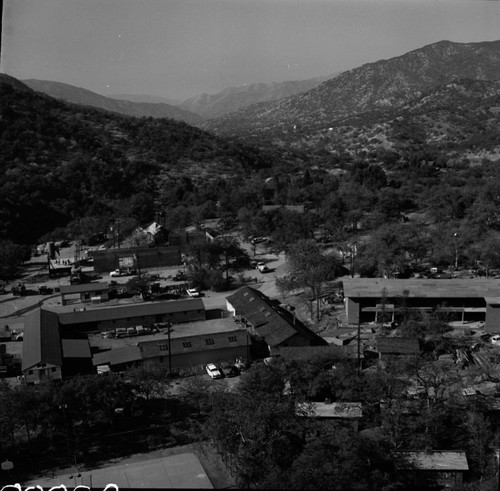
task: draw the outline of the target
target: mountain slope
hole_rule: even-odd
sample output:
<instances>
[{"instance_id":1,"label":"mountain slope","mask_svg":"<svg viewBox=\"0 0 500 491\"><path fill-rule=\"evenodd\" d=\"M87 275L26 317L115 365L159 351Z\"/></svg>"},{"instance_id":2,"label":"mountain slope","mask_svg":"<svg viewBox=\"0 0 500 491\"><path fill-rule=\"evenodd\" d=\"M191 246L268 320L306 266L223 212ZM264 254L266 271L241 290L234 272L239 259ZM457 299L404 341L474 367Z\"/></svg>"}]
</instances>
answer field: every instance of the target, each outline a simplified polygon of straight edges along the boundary
<instances>
[{"instance_id":1,"label":"mountain slope","mask_svg":"<svg viewBox=\"0 0 500 491\"><path fill-rule=\"evenodd\" d=\"M433 88L446 83L455 78L466 78L484 80L493 80L500 79L500 41L479 43L455 43L447 41L441 41L395 58L370 63L341 74L306 92L272 103L263 103L244 108L224 117L204 123L203 127L221 134L231 135L246 134L262 135L269 132L289 132L300 126L302 132L332 126L338 120L371 110L401 107L412 99Z\"/></svg>"},{"instance_id":2,"label":"mountain slope","mask_svg":"<svg viewBox=\"0 0 500 491\"><path fill-rule=\"evenodd\" d=\"M179 106L180 101L176 101L162 97L158 96L154 96L145 94L115 94L106 96L112 99L115 99L137 103L143 103L166 104L174 106Z\"/></svg>"},{"instance_id":3,"label":"mountain slope","mask_svg":"<svg viewBox=\"0 0 500 491\"><path fill-rule=\"evenodd\" d=\"M41 235L59 226L66 226L68 222L93 217L132 217L140 221L150 220L154 215L155 201L164 194L175 193L178 187L201 186L205 189L211 181L223 175L244 180L244 176L272 165L272 159L252 148L228 142L187 124L169 119L141 119L124 116L88 107L69 104L32 90L11 77L0 75L0 239L8 238L19 243L32 243Z\"/></svg>"},{"instance_id":4,"label":"mountain slope","mask_svg":"<svg viewBox=\"0 0 500 491\"><path fill-rule=\"evenodd\" d=\"M275 101L309 90L315 87L325 80L334 77L332 76L321 77L300 81L292 81L268 83L259 83L237 87L233 87L227 88L220 92L212 95L204 94L188 99L178 106L184 109L194 112L207 118L216 118L235 111L242 107L245 107L257 103Z\"/></svg>"},{"instance_id":5,"label":"mountain slope","mask_svg":"<svg viewBox=\"0 0 500 491\"><path fill-rule=\"evenodd\" d=\"M22 81L32 89L49 95L54 98L81 105L85 105L103 109L120 114L137 117L169 118L185 122L191 124L197 124L203 119L198 115L171 105L160 103L133 102L124 100L119 100L103 96L89 90L58 82L37 80L31 79Z\"/></svg>"},{"instance_id":6,"label":"mountain slope","mask_svg":"<svg viewBox=\"0 0 500 491\"><path fill-rule=\"evenodd\" d=\"M339 121L334 126L307 133L307 144L311 148L320 148L329 152L346 152L352 155L370 154L375 155L382 149L396 152L400 155L409 155L422 149L451 158L460 159L465 157L472 161L479 161L484 158L497 161L500 157L500 81L493 81L462 79L456 79L448 83L432 89L401 107L390 109L368 111Z\"/></svg>"}]
</instances>

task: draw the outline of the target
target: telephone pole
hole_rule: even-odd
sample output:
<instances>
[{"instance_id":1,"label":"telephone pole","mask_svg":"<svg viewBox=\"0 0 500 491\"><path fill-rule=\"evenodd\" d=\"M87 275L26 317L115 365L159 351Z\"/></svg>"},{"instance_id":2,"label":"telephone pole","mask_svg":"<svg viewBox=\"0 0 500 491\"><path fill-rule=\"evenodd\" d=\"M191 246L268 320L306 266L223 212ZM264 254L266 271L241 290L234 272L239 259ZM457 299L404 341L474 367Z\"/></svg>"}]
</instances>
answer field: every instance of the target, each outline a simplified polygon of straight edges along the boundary
<instances>
[{"instance_id":1,"label":"telephone pole","mask_svg":"<svg viewBox=\"0 0 500 491\"><path fill-rule=\"evenodd\" d=\"M2 52L2 44L3 24L3 0L0 0L0 70L1 72L2 64L1 65L2 57L1 59Z\"/></svg>"}]
</instances>

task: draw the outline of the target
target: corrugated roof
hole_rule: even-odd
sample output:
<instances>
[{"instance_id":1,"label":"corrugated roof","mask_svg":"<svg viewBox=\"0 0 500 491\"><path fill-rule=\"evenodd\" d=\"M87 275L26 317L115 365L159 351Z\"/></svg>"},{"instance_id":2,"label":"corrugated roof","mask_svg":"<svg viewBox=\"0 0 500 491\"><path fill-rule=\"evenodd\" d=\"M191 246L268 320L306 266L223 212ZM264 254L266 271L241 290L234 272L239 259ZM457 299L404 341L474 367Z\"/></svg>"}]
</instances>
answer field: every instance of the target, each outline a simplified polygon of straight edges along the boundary
<instances>
[{"instance_id":1,"label":"corrugated roof","mask_svg":"<svg viewBox=\"0 0 500 491\"><path fill-rule=\"evenodd\" d=\"M389 298L407 295L410 298L473 298L500 297L500 281L496 279L394 279L368 278L351 278L343 280L344 296L351 298L381 298L385 289L385 296Z\"/></svg>"},{"instance_id":2,"label":"corrugated roof","mask_svg":"<svg viewBox=\"0 0 500 491\"><path fill-rule=\"evenodd\" d=\"M91 353L88 339L62 339L62 352L64 358L91 358Z\"/></svg>"},{"instance_id":3,"label":"corrugated roof","mask_svg":"<svg viewBox=\"0 0 500 491\"><path fill-rule=\"evenodd\" d=\"M420 354L420 348L418 338L406 337L376 337L376 343L377 349L380 353L384 354Z\"/></svg>"},{"instance_id":4,"label":"corrugated roof","mask_svg":"<svg viewBox=\"0 0 500 491\"><path fill-rule=\"evenodd\" d=\"M347 419L358 419L362 418L362 403L356 402L336 402L332 403L312 402L305 403L299 403L297 406L297 414L302 416L324 418Z\"/></svg>"},{"instance_id":5,"label":"corrugated roof","mask_svg":"<svg viewBox=\"0 0 500 491\"><path fill-rule=\"evenodd\" d=\"M101 282L99 283L91 283L75 285L66 285L60 286L60 294L76 294L78 293L104 291L109 290L109 284Z\"/></svg>"},{"instance_id":6,"label":"corrugated roof","mask_svg":"<svg viewBox=\"0 0 500 491\"><path fill-rule=\"evenodd\" d=\"M37 310L25 318L23 346L22 370L28 369L40 363L47 363L58 366L62 366L62 353L57 314L41 309Z\"/></svg>"},{"instance_id":7,"label":"corrugated roof","mask_svg":"<svg viewBox=\"0 0 500 491\"><path fill-rule=\"evenodd\" d=\"M145 302L107 307L91 307L76 311L69 311L69 309L58 309L59 318L60 324L71 324L103 321L144 316L159 315L163 314L190 311L204 310L204 302L199 298L175 300L160 302Z\"/></svg>"},{"instance_id":8,"label":"corrugated roof","mask_svg":"<svg viewBox=\"0 0 500 491\"><path fill-rule=\"evenodd\" d=\"M400 470L410 470L414 469L432 471L468 471L469 467L467 461L466 453L463 451L435 451L425 452L410 451L406 452L396 452L396 468Z\"/></svg>"},{"instance_id":9,"label":"corrugated roof","mask_svg":"<svg viewBox=\"0 0 500 491\"><path fill-rule=\"evenodd\" d=\"M112 365L117 365L141 360L142 358L140 350L138 346L128 346L122 348L114 349L94 354L93 357L93 364L94 366L107 364Z\"/></svg>"},{"instance_id":10,"label":"corrugated roof","mask_svg":"<svg viewBox=\"0 0 500 491\"><path fill-rule=\"evenodd\" d=\"M251 323L255 330L256 334L264 338L267 344L272 347L280 344L297 334L301 335L309 339L316 344L327 344L324 340L306 327L288 311L271 302L270 299L259 291L247 286L239 289L234 293L226 298L227 302L232 306L237 316L242 316Z\"/></svg>"}]
</instances>

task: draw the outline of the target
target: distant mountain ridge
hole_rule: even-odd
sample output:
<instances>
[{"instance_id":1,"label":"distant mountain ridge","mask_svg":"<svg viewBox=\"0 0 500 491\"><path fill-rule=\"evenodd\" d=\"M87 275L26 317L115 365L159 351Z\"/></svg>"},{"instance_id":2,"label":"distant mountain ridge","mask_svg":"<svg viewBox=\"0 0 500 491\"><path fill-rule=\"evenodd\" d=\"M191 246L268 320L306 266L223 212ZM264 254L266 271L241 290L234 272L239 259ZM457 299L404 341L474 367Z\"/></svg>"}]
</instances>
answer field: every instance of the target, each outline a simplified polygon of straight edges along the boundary
<instances>
[{"instance_id":1,"label":"distant mountain ridge","mask_svg":"<svg viewBox=\"0 0 500 491\"><path fill-rule=\"evenodd\" d=\"M141 117L168 118L194 125L200 123L203 119L198 115L168 104L159 103L134 102L123 100L119 100L101 95L85 89L59 82L29 79L21 81L35 91L44 93L52 97L76 104L84 105L102 109L116 113L130 116Z\"/></svg>"},{"instance_id":2,"label":"distant mountain ridge","mask_svg":"<svg viewBox=\"0 0 500 491\"><path fill-rule=\"evenodd\" d=\"M456 43L448 41L441 41L393 58L363 65L324 82L311 90L271 103L262 103L244 108L220 118L208 121L203 124L204 128L219 134L237 136L250 134L256 136L273 132L285 134L300 128L302 134L331 126L342 120L364 112L402 107L425 92L456 79L491 80L500 80L500 41L476 43Z\"/></svg>"},{"instance_id":3,"label":"distant mountain ridge","mask_svg":"<svg viewBox=\"0 0 500 491\"><path fill-rule=\"evenodd\" d=\"M216 94L202 94L186 100L178 106L184 109L201 115L207 119L216 118L253 104L264 102L276 101L298 93L307 91L317 86L322 82L336 75L330 75L299 81L292 81L265 83L258 83L236 87L229 87Z\"/></svg>"},{"instance_id":4,"label":"distant mountain ridge","mask_svg":"<svg viewBox=\"0 0 500 491\"><path fill-rule=\"evenodd\" d=\"M170 105L174 106L178 106L182 102L176 100L165 98L160 96L156 96L145 94L114 94L112 95L108 95L109 98L127 101L139 103L161 103Z\"/></svg>"}]
</instances>

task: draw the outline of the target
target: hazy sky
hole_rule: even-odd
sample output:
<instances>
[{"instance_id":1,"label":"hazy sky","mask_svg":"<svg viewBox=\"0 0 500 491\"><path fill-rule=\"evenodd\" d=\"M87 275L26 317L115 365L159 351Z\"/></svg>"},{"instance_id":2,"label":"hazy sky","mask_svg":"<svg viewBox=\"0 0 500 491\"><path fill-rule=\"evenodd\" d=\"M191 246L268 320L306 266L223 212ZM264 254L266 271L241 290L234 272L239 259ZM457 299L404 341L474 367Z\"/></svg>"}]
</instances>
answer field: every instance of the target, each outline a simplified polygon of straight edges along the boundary
<instances>
[{"instance_id":1,"label":"hazy sky","mask_svg":"<svg viewBox=\"0 0 500 491\"><path fill-rule=\"evenodd\" d=\"M131 93L157 95L180 100L200 93L215 93L227 87L253 83L305 79L339 72L382 59L387 59L444 39L457 42L490 41L500 39L500 1L472 0L4 0L1 71L20 79L32 78L64 82L103 94Z\"/></svg>"}]
</instances>

